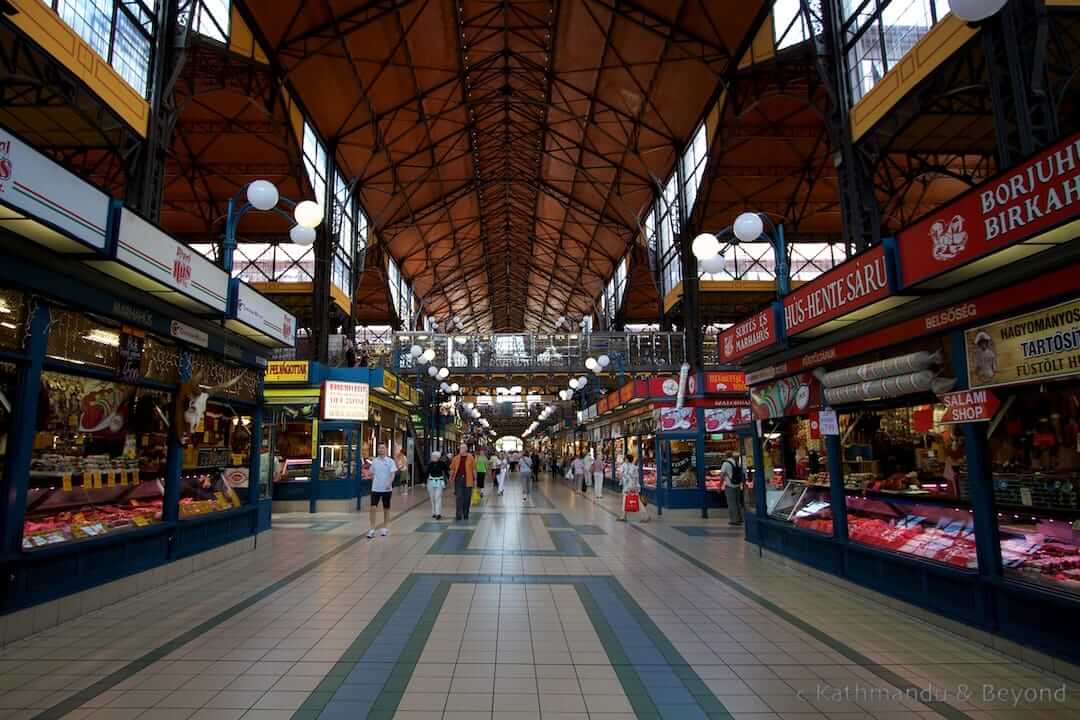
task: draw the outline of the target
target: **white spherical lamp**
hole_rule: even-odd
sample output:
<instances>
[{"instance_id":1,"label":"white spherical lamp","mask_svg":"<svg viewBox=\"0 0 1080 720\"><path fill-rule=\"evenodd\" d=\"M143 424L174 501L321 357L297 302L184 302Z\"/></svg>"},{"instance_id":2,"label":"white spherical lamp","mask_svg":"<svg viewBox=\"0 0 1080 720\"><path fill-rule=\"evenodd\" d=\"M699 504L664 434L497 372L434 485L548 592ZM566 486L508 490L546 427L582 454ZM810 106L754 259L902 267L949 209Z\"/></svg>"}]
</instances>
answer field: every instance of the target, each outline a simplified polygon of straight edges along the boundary
<instances>
[{"instance_id":1,"label":"white spherical lamp","mask_svg":"<svg viewBox=\"0 0 1080 720\"><path fill-rule=\"evenodd\" d=\"M702 259L716 255L721 250L721 245L716 236L710 233L702 233L695 237L692 243L692 252L697 259Z\"/></svg>"},{"instance_id":2,"label":"white spherical lamp","mask_svg":"<svg viewBox=\"0 0 1080 720\"><path fill-rule=\"evenodd\" d=\"M610 357L604 353L597 358L598 365L602 368L607 368L610 363Z\"/></svg>"},{"instance_id":3,"label":"white spherical lamp","mask_svg":"<svg viewBox=\"0 0 1080 720\"><path fill-rule=\"evenodd\" d=\"M571 378L568 382L569 386L571 390L577 390L578 388L578 382L577 378Z\"/></svg>"},{"instance_id":4,"label":"white spherical lamp","mask_svg":"<svg viewBox=\"0 0 1080 720\"><path fill-rule=\"evenodd\" d=\"M309 200L305 200L297 204L294 210L294 217L299 225L312 229L318 226L322 221L324 216L322 207L313 201Z\"/></svg>"},{"instance_id":5,"label":"white spherical lamp","mask_svg":"<svg viewBox=\"0 0 1080 720\"><path fill-rule=\"evenodd\" d=\"M1006 5L1008 0L950 0L949 4L952 13L965 22L976 22L987 19L998 12Z\"/></svg>"},{"instance_id":6,"label":"white spherical lamp","mask_svg":"<svg viewBox=\"0 0 1080 720\"><path fill-rule=\"evenodd\" d=\"M423 348L418 345L412 345L410 348L409 353L412 358L419 358L424 352Z\"/></svg>"},{"instance_id":7,"label":"white spherical lamp","mask_svg":"<svg viewBox=\"0 0 1080 720\"><path fill-rule=\"evenodd\" d=\"M450 384L450 391L454 393L456 393L460 391L460 386L457 382Z\"/></svg>"},{"instance_id":8,"label":"white spherical lamp","mask_svg":"<svg viewBox=\"0 0 1080 720\"><path fill-rule=\"evenodd\" d=\"M449 375L449 369L445 367L438 370L438 379L446 379Z\"/></svg>"},{"instance_id":9,"label":"white spherical lamp","mask_svg":"<svg viewBox=\"0 0 1080 720\"><path fill-rule=\"evenodd\" d=\"M427 370L428 375L431 377L435 377L438 373L438 369L433 366L429 366Z\"/></svg>"},{"instance_id":10,"label":"white spherical lamp","mask_svg":"<svg viewBox=\"0 0 1080 720\"><path fill-rule=\"evenodd\" d=\"M248 202L257 210L262 211L267 211L275 207L279 200L279 194L277 188L270 182L266 180L256 180L248 185L246 193Z\"/></svg>"},{"instance_id":11,"label":"white spherical lamp","mask_svg":"<svg viewBox=\"0 0 1080 720\"><path fill-rule=\"evenodd\" d=\"M444 383L441 383L440 388L444 393L449 393L450 389L450 387L446 382L442 382Z\"/></svg>"},{"instance_id":12,"label":"white spherical lamp","mask_svg":"<svg viewBox=\"0 0 1080 720\"><path fill-rule=\"evenodd\" d=\"M743 242L754 242L761 236L764 230L762 219L757 213L746 212L739 215L736 219L733 226L733 232L738 239ZM718 246L714 254L719 252L720 248Z\"/></svg>"},{"instance_id":13,"label":"white spherical lamp","mask_svg":"<svg viewBox=\"0 0 1080 720\"><path fill-rule=\"evenodd\" d=\"M590 357L586 359L584 364L586 368L592 371L596 370L599 366L598 361L594 358Z\"/></svg>"},{"instance_id":14,"label":"white spherical lamp","mask_svg":"<svg viewBox=\"0 0 1080 720\"><path fill-rule=\"evenodd\" d=\"M584 375L578 378L578 387L583 388L587 386L588 382L588 377Z\"/></svg>"},{"instance_id":15,"label":"white spherical lamp","mask_svg":"<svg viewBox=\"0 0 1080 720\"><path fill-rule=\"evenodd\" d=\"M290 230L290 239L294 244L304 246L309 246L313 244L316 238L316 231L312 228L306 227L298 224L293 226Z\"/></svg>"},{"instance_id":16,"label":"white spherical lamp","mask_svg":"<svg viewBox=\"0 0 1080 720\"><path fill-rule=\"evenodd\" d=\"M436 353L434 348L428 348L421 356L421 360L426 363L430 363L435 357Z\"/></svg>"},{"instance_id":17,"label":"white spherical lamp","mask_svg":"<svg viewBox=\"0 0 1080 720\"><path fill-rule=\"evenodd\" d=\"M698 265L700 272L711 273L719 273L723 271L725 266L725 256L721 254L705 259L699 259Z\"/></svg>"}]
</instances>

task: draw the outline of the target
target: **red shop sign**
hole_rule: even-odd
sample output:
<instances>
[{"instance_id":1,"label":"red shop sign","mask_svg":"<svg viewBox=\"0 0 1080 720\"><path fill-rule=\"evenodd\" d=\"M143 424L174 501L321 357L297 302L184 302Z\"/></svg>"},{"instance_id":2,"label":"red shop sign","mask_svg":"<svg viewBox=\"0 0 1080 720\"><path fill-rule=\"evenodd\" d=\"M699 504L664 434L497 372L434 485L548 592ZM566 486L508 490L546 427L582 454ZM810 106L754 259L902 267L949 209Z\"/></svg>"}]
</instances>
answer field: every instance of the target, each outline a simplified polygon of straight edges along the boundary
<instances>
[{"instance_id":1,"label":"red shop sign","mask_svg":"<svg viewBox=\"0 0 1080 720\"><path fill-rule=\"evenodd\" d=\"M1022 305L1037 303L1075 289L1080 266L1074 264L1021 283L928 313L924 315L798 358L787 362L786 372L792 373L827 364L836 360L855 356L880 348L901 343L909 339L936 333L1015 310Z\"/></svg>"},{"instance_id":2,"label":"red shop sign","mask_svg":"<svg viewBox=\"0 0 1080 720\"><path fill-rule=\"evenodd\" d=\"M676 397L678 393L679 383L678 378L669 377L664 378L650 378L648 381L648 397Z\"/></svg>"},{"instance_id":3,"label":"red shop sign","mask_svg":"<svg viewBox=\"0 0 1080 720\"><path fill-rule=\"evenodd\" d=\"M950 393L941 396L947 410L941 420L943 424L990 421L1000 406L1000 402L994 393L989 390L969 390Z\"/></svg>"},{"instance_id":4,"label":"red shop sign","mask_svg":"<svg viewBox=\"0 0 1080 720\"><path fill-rule=\"evenodd\" d=\"M775 307L770 306L722 331L719 336L719 345L722 362L733 362L751 353L777 343L778 338Z\"/></svg>"},{"instance_id":5,"label":"red shop sign","mask_svg":"<svg viewBox=\"0 0 1080 720\"><path fill-rule=\"evenodd\" d=\"M747 387L745 373L741 372L705 372L703 375L703 386L702 390L705 394L726 393L746 393Z\"/></svg>"},{"instance_id":6,"label":"red shop sign","mask_svg":"<svg viewBox=\"0 0 1080 720\"><path fill-rule=\"evenodd\" d=\"M1080 134L1042 152L1023 163L970 190L951 203L939 209L898 235L902 284L907 287L1028 238L1078 215L1075 205L1080 199Z\"/></svg>"},{"instance_id":7,"label":"red shop sign","mask_svg":"<svg viewBox=\"0 0 1080 720\"><path fill-rule=\"evenodd\" d=\"M784 299L784 311L786 334L790 336L800 333L890 296L888 263L884 247L879 246L840 265L794 291Z\"/></svg>"},{"instance_id":8,"label":"red shop sign","mask_svg":"<svg viewBox=\"0 0 1080 720\"><path fill-rule=\"evenodd\" d=\"M659 423L661 431L666 432L672 432L695 431L697 428L697 414L695 408L691 407L685 407L681 408L661 408L659 411Z\"/></svg>"}]
</instances>

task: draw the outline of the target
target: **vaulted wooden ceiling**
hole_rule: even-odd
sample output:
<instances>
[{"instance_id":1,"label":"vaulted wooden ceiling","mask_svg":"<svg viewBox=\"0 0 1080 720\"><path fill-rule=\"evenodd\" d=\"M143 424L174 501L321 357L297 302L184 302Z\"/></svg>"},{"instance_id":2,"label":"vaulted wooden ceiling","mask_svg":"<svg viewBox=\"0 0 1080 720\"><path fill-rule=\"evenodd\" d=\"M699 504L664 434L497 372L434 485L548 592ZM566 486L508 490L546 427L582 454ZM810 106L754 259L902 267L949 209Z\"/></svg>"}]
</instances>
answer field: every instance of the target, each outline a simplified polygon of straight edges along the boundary
<instances>
[{"instance_id":1,"label":"vaulted wooden ceiling","mask_svg":"<svg viewBox=\"0 0 1080 720\"><path fill-rule=\"evenodd\" d=\"M433 316L460 315L475 331L549 328L558 316L590 314L602 286L637 236L640 211L672 169L677 155L728 78L771 3L754 0L280 0L272 3L242 0L237 4L306 113L332 149L343 172L351 178L379 236Z\"/></svg>"}]
</instances>

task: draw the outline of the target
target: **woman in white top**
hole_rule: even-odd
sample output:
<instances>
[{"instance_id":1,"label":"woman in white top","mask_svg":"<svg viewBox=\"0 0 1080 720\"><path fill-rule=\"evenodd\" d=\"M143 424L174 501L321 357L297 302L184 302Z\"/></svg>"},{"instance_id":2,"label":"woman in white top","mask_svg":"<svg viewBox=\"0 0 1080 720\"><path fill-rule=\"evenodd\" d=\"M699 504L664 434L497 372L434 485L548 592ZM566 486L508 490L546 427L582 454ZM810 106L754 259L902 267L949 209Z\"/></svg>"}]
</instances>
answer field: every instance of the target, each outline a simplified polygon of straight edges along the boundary
<instances>
[{"instance_id":1,"label":"woman in white top","mask_svg":"<svg viewBox=\"0 0 1080 720\"><path fill-rule=\"evenodd\" d=\"M598 454L593 460L592 468L593 486L596 499L598 500L602 498L602 494L604 482L604 464L602 456Z\"/></svg>"},{"instance_id":2,"label":"woman in white top","mask_svg":"<svg viewBox=\"0 0 1080 720\"><path fill-rule=\"evenodd\" d=\"M627 494L634 492L640 495L641 489L637 465L632 454L628 453L625 457L620 469L622 488L622 515L618 520L626 522L627 518L625 507ZM644 513L643 522L647 522L651 519L643 497L639 497L639 512Z\"/></svg>"}]
</instances>

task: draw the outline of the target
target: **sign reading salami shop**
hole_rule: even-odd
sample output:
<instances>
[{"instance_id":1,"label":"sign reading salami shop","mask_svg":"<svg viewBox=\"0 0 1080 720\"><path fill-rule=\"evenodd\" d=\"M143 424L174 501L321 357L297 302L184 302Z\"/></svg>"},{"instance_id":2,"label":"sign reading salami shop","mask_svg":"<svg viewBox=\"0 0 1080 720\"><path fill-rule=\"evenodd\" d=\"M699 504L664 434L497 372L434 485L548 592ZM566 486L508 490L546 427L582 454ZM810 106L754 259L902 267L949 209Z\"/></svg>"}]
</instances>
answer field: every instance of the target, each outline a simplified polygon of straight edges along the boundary
<instances>
[{"instance_id":1,"label":"sign reading salami shop","mask_svg":"<svg viewBox=\"0 0 1080 720\"><path fill-rule=\"evenodd\" d=\"M994 393L989 390L968 390L944 394L942 400L946 407L946 411L940 421L941 424L949 424L971 422L982 422L991 420L1000 406L1000 402Z\"/></svg>"},{"instance_id":2,"label":"sign reading salami shop","mask_svg":"<svg viewBox=\"0 0 1080 720\"><path fill-rule=\"evenodd\" d=\"M786 333L789 337L806 331L888 297L891 293L887 256L884 246L879 246L848 261L794 291L784 299L784 313Z\"/></svg>"},{"instance_id":3,"label":"sign reading salami shop","mask_svg":"<svg viewBox=\"0 0 1080 720\"><path fill-rule=\"evenodd\" d=\"M768 347L778 342L778 338L775 307L770 306L722 331L719 336L719 344L722 362L732 362L758 350Z\"/></svg>"},{"instance_id":4,"label":"sign reading salami shop","mask_svg":"<svg viewBox=\"0 0 1080 720\"><path fill-rule=\"evenodd\" d=\"M905 287L934 277L944 272L1029 238L1077 216L1080 197L1080 134L1042 152L1021 164L974 188L898 235L902 282Z\"/></svg>"},{"instance_id":5,"label":"sign reading salami shop","mask_svg":"<svg viewBox=\"0 0 1080 720\"><path fill-rule=\"evenodd\" d=\"M1040 381L1080 373L1080 298L1035 312L1025 314L965 331L965 338L969 383L970 388Z\"/></svg>"}]
</instances>

